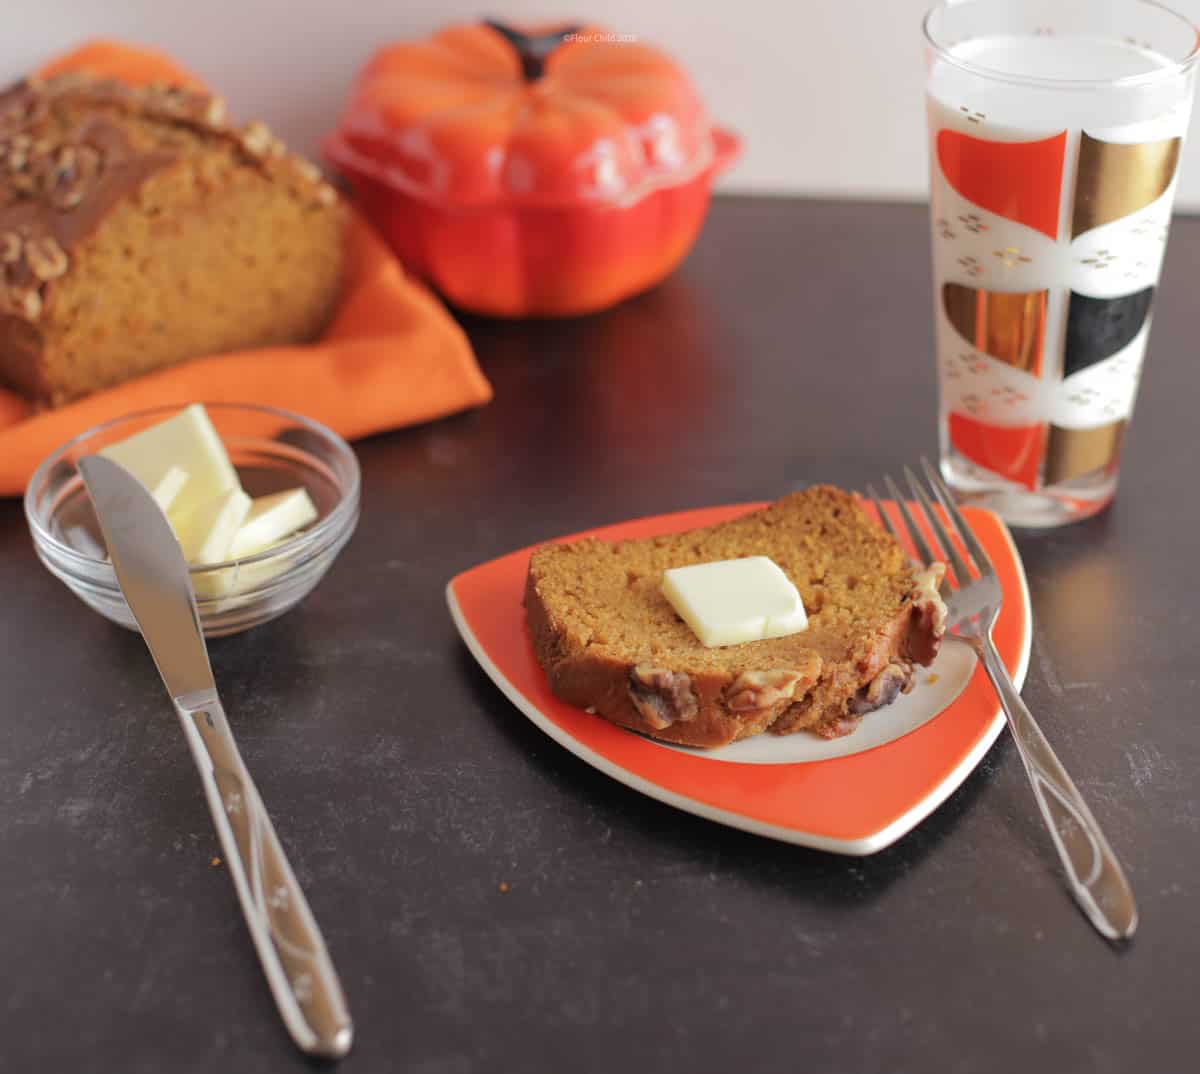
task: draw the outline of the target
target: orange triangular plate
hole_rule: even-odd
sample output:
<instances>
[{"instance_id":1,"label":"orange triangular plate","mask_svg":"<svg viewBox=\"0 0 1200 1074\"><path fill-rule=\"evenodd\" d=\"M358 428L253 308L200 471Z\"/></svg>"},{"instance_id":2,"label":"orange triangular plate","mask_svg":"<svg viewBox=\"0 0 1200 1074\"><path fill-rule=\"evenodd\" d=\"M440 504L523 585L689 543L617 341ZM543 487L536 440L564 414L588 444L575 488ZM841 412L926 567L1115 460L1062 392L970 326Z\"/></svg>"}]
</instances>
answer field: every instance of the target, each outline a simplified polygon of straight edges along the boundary
<instances>
[{"instance_id":1,"label":"orange triangular plate","mask_svg":"<svg viewBox=\"0 0 1200 1074\"><path fill-rule=\"evenodd\" d=\"M740 763L666 747L555 699L534 656L524 626L522 595L531 549L525 548L468 570L450 581L446 594L455 623L472 654L505 695L542 730L585 761L632 788L691 813L758 834L838 853L864 855L876 852L911 830L959 786L998 736L1005 720L982 668L976 667L961 695L914 731L876 748L830 760L778 764ZM1004 592L1003 608L993 634L996 646L1018 685L1023 681L1030 652L1031 624L1028 593L1020 559L1006 526L991 512L967 508L963 512L994 564ZM616 539L642 537L714 524L762 505L744 504L684 512L627 522L572 535Z\"/></svg>"}]
</instances>

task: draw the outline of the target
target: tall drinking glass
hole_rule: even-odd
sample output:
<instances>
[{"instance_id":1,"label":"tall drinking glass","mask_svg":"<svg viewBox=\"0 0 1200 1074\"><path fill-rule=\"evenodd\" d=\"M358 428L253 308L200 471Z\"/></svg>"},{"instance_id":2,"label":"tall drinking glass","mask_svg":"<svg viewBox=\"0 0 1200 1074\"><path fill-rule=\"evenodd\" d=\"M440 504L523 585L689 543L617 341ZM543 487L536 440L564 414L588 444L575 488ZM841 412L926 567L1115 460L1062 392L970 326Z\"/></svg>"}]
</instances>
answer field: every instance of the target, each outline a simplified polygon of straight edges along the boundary
<instances>
[{"instance_id":1,"label":"tall drinking glass","mask_svg":"<svg viewBox=\"0 0 1200 1074\"><path fill-rule=\"evenodd\" d=\"M1193 94L1198 30L1186 19L1149 0L961 0L936 6L925 18L936 339L940 394L941 469L958 498L991 508L1016 525L1052 526L1093 515L1110 501L1116 490L1121 446L1133 408L1147 341Z\"/></svg>"}]
</instances>

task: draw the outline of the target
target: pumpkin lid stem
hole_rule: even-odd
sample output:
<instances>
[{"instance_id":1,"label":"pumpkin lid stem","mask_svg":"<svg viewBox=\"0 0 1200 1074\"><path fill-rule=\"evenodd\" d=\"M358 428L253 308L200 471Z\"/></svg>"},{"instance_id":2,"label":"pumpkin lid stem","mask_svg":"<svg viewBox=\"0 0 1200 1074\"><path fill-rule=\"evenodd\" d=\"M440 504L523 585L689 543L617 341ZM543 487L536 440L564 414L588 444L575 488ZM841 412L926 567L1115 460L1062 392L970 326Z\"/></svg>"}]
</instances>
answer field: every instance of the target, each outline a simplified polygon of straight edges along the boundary
<instances>
[{"instance_id":1,"label":"pumpkin lid stem","mask_svg":"<svg viewBox=\"0 0 1200 1074\"><path fill-rule=\"evenodd\" d=\"M552 52L569 36L578 32L580 27L573 25L564 26L555 31L536 35L525 34L497 20L484 18L483 23L504 37L516 52L521 63L523 77L528 83L543 77L545 64Z\"/></svg>"}]
</instances>

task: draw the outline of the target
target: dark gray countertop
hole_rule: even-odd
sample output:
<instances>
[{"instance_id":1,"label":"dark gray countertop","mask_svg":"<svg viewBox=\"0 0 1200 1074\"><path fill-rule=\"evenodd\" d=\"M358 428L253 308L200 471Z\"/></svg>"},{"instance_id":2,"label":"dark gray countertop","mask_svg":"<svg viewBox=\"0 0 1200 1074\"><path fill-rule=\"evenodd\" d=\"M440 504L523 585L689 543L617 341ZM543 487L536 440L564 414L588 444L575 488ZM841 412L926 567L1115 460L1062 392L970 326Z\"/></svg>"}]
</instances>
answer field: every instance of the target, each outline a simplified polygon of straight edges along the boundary
<instances>
[{"instance_id":1,"label":"dark gray countertop","mask_svg":"<svg viewBox=\"0 0 1200 1074\"><path fill-rule=\"evenodd\" d=\"M214 668L240 744L325 933L357 1021L357 1045L343 1070L423 1073L805 1070L850 1072L1179 1071L1194 1063L1200 971L1200 721L1197 717L1195 400L1200 396L1194 281L1200 277L1200 220L1176 222L1156 310L1151 353L1117 502L1106 514L1069 530L1020 536L1037 624L1026 698L1126 864L1143 912L1140 933L1125 950L1101 942L1070 900L1013 747L1003 735L975 774L918 830L872 859L846 859L770 842L685 815L606 779L541 734L476 669L450 624L442 587L459 569L542 538L636 515L772 496L815 479L858 487L890 464L936 450L926 211L921 207L724 198L684 268L667 284L609 314L561 323L467 323L497 398L487 409L359 444L365 479L361 529L314 596L280 621L211 646ZM0 502L0 953L0 1071L301 1071L251 950L185 743L142 642L90 613L36 562L17 502Z\"/></svg>"}]
</instances>

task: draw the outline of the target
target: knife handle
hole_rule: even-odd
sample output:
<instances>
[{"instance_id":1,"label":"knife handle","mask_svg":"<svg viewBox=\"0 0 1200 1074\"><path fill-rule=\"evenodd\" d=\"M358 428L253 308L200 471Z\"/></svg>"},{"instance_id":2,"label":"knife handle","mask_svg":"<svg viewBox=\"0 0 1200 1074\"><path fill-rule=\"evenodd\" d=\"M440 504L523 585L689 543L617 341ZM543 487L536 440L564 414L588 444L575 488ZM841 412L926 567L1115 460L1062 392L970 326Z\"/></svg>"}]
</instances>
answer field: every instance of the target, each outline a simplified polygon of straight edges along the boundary
<instances>
[{"instance_id":1,"label":"knife handle","mask_svg":"<svg viewBox=\"0 0 1200 1074\"><path fill-rule=\"evenodd\" d=\"M332 1058L344 1057L352 1043L353 1027L343 993L322 937L278 839L265 808L235 744L228 722L214 691L177 700L175 705L200 773L215 825L253 942L282 1017L293 1039L304 1052Z\"/></svg>"}]
</instances>

